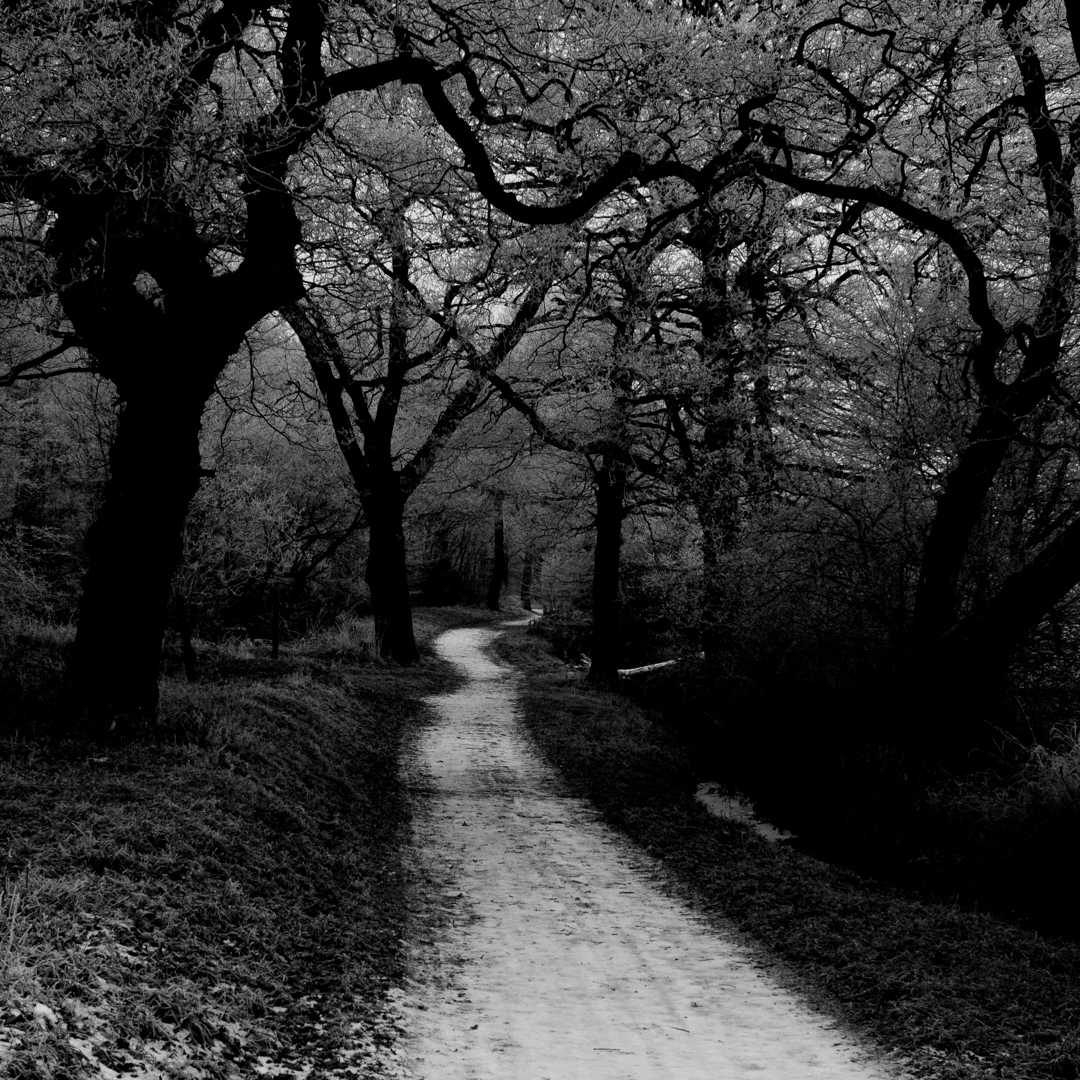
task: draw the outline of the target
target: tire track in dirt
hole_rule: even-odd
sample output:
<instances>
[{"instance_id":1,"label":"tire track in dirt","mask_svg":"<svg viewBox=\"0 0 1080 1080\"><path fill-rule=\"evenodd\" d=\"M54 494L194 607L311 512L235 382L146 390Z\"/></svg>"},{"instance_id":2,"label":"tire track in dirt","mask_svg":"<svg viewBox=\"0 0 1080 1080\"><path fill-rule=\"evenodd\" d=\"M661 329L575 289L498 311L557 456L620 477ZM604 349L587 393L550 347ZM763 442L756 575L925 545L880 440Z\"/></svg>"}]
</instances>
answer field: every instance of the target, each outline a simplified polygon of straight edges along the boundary
<instances>
[{"instance_id":1,"label":"tire track in dirt","mask_svg":"<svg viewBox=\"0 0 1080 1080\"><path fill-rule=\"evenodd\" d=\"M513 673L481 653L497 631L466 628L445 633L435 645L443 657L464 668L470 680L461 689L430 701L437 718L421 735L415 750L414 783L419 791L413 852L418 871L443 892L437 925L417 925L412 948L415 978L399 1004L406 1034L399 1059L416 1080L737 1080L802 1080L882 1080L895 1075L757 970L735 942L716 932L656 886L654 865L604 824L584 801L566 796L516 720Z\"/></svg>"}]
</instances>

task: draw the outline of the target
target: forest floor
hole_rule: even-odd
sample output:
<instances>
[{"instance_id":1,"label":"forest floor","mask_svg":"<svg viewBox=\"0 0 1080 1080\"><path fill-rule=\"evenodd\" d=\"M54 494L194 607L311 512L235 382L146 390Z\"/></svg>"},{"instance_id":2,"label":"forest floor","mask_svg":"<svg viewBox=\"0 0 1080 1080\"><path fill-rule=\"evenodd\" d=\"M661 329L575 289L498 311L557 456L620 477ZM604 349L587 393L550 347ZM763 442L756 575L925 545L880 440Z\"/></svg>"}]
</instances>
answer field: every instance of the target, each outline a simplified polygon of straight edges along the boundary
<instances>
[{"instance_id":1,"label":"forest floor","mask_svg":"<svg viewBox=\"0 0 1080 1080\"><path fill-rule=\"evenodd\" d=\"M419 616L428 656L411 670L372 661L351 641L308 643L275 663L249 649L216 658L198 684L165 679L160 740L107 751L14 738L1 747L0 764L0 1075L38 1080L128 1077L429 1077L415 1058L442 1052L422 1042L443 1009L453 1020L473 990L457 934L479 925L467 911L477 897L447 895L454 874L433 873L412 841L472 827L430 817L432 709L464 680L429 648L441 630L486 620L480 612L444 611ZM521 628L498 637L495 650L526 674L515 685L522 717L547 762L557 766L588 832L600 817L638 846L606 841L620 859L606 884L564 872L560 892L537 891L538 906L559 926L591 918L643 868L691 922L735 926L769 978L903 1061L908 1072L942 1079L1077 1077L1080 1000L1080 948L989 917L904 894L756 837L748 827L711 817L693 798L699 780L688 754L654 720L615 695L594 691ZM437 1009L419 1009L417 979L425 970L433 975ZM592 1053L621 1062L613 1075L632 1075L616 1041ZM680 1027L709 1036L698 1009L682 1010ZM486 770L496 792L511 785L503 764ZM461 1035L476 1046L484 1025L474 1018Z\"/></svg>"},{"instance_id":2,"label":"forest floor","mask_svg":"<svg viewBox=\"0 0 1080 1080\"><path fill-rule=\"evenodd\" d=\"M200 679L191 685L177 673L162 678L161 729L153 738L116 749L16 736L0 744L0 1077L34 1080L366 1075L364 1063L393 1032L380 1021L389 988L403 978L406 884L401 864L411 807L398 767L403 743L422 712L421 698L445 690L457 677L449 665L432 657L429 643L447 627L485 619L479 610L440 609L417 613L416 628L426 658L408 669L372 659L363 625L352 625L285 649L277 662L251 641L199 649ZM20 634L17 670L33 670L35 683L59 677L60 643L48 627Z\"/></svg>"}]
</instances>

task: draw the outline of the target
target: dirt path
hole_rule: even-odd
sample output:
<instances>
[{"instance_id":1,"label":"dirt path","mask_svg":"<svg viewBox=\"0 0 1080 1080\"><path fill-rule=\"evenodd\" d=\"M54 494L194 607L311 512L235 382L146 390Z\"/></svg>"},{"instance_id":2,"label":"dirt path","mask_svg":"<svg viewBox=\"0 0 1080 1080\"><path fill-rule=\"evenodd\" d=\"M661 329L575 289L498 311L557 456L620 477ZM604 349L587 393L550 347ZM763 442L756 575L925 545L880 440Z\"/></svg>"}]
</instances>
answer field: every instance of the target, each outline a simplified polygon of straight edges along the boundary
<instances>
[{"instance_id":1,"label":"dirt path","mask_svg":"<svg viewBox=\"0 0 1080 1080\"><path fill-rule=\"evenodd\" d=\"M480 652L496 631L472 629L447 632L436 644L441 655L465 668L471 680L456 693L431 700L439 716L417 745L416 784L423 790L414 852L423 872L444 890L439 927L418 927L415 953L417 980L400 1003L405 1031L403 1065L416 1080L733 1080L748 1076L761 1080L870 1080L893 1076L754 968L735 944L714 932L659 889L651 863L600 822L583 801L566 797L516 721L513 675Z\"/></svg>"}]
</instances>

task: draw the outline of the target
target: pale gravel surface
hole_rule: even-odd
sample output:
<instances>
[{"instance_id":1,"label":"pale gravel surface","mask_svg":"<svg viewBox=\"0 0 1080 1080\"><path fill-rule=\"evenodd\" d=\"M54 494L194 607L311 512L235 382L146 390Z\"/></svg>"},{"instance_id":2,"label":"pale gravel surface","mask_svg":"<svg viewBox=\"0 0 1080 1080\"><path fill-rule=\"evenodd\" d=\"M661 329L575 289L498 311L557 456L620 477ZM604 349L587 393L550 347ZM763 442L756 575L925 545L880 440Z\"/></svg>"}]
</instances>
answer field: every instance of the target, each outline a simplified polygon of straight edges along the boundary
<instances>
[{"instance_id":1,"label":"pale gravel surface","mask_svg":"<svg viewBox=\"0 0 1080 1080\"><path fill-rule=\"evenodd\" d=\"M413 982L395 1002L396 1025L405 1035L395 1050L395 1073L423 1080L767 1080L884 1080L897 1075L756 969L733 935L719 934L659 887L657 867L601 822L584 801L565 796L555 775L541 760L516 719L514 674L481 653L497 630L452 630L437 641L439 655L464 668L470 680L457 692L430 700L437 718L420 736L412 769L419 802L413 856L419 873L441 898L413 923Z\"/></svg>"}]
</instances>

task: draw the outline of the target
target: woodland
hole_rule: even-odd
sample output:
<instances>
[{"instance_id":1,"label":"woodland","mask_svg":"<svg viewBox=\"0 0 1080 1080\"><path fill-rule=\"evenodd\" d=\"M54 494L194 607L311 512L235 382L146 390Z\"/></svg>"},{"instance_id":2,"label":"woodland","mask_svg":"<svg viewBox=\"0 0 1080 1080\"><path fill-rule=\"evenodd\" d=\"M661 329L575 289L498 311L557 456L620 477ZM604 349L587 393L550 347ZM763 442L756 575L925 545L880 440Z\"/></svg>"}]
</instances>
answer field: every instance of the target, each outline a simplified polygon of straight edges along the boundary
<instances>
[{"instance_id":1,"label":"woodland","mask_svg":"<svg viewBox=\"0 0 1080 1080\"><path fill-rule=\"evenodd\" d=\"M1080 145L1080 18L1058 0L955 2L466 0L462 3L208 0L16 0L0 10L0 736L113 744L157 738L162 671L205 680L219 645L267 656L371 622L370 654L404 666L418 661L414 604L542 608L541 632L592 681L660 709L688 745L738 762L739 782L763 789L780 817L798 815L824 786L842 793L816 826L822 852L867 850L870 829L938 831L947 796L978 775L982 802L948 803L958 838L978 828L1008 839L994 882L1057 866L1079 825L1080 390L1075 173ZM680 662L640 681L619 671L670 659ZM928 864L890 846L882 861Z\"/></svg>"}]
</instances>

